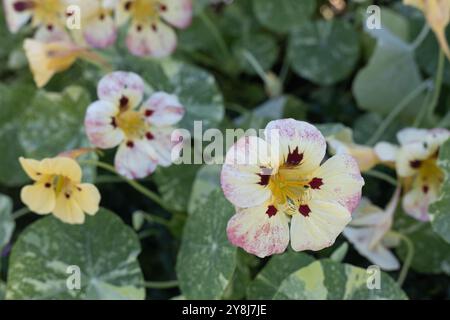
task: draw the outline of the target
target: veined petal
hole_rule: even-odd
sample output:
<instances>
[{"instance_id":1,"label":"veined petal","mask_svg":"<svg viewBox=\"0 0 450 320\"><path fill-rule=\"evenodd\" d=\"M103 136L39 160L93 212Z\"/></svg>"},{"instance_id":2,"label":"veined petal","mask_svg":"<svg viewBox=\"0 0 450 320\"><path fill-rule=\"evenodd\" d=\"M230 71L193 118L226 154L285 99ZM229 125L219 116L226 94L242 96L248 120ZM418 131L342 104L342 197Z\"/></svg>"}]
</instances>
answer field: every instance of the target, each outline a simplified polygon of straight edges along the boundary
<instances>
[{"instance_id":1,"label":"veined petal","mask_svg":"<svg viewBox=\"0 0 450 320\"><path fill-rule=\"evenodd\" d=\"M429 131L425 129L409 128L405 128L397 133L397 138L400 144L401 145L405 145L410 143L421 142L425 141L425 137L427 136L428 132Z\"/></svg>"},{"instance_id":2,"label":"veined petal","mask_svg":"<svg viewBox=\"0 0 450 320\"><path fill-rule=\"evenodd\" d=\"M83 184L78 184L73 190L73 196L79 207L85 212L90 215L94 215L99 209L99 205L101 196L97 188L93 184L85 183Z\"/></svg>"},{"instance_id":3,"label":"veined petal","mask_svg":"<svg viewBox=\"0 0 450 320\"><path fill-rule=\"evenodd\" d=\"M134 73L130 72L116 71L104 76L99 82L97 90L98 97L102 100L110 101L123 109L130 108L134 108L139 105L142 100L144 91L144 83L141 77Z\"/></svg>"},{"instance_id":4,"label":"veined petal","mask_svg":"<svg viewBox=\"0 0 450 320\"><path fill-rule=\"evenodd\" d=\"M111 46L116 40L117 36L117 32L114 20L110 14L102 13L98 16L93 17L84 23L84 29L83 34L86 41L91 47L98 48L105 48Z\"/></svg>"},{"instance_id":5,"label":"veined petal","mask_svg":"<svg viewBox=\"0 0 450 320\"><path fill-rule=\"evenodd\" d=\"M333 245L336 239L351 219L351 213L345 208L337 203L315 200L311 200L307 205L307 210L302 209L303 212L293 215L291 222L291 246L296 251L312 250L317 251Z\"/></svg>"},{"instance_id":6,"label":"veined petal","mask_svg":"<svg viewBox=\"0 0 450 320\"><path fill-rule=\"evenodd\" d=\"M10 32L15 33L23 26L29 21L32 15L32 10L31 12L32 7L24 1L21 3L17 4L18 0L3 0L4 12L8 28Z\"/></svg>"},{"instance_id":7,"label":"veined petal","mask_svg":"<svg viewBox=\"0 0 450 320\"><path fill-rule=\"evenodd\" d=\"M261 258L275 254L284 252L288 246L289 240L289 233L288 218L284 213L280 212L270 216L265 212L268 210L268 202L263 205L245 209L238 209L237 213L232 217L228 223L227 230L228 239L234 245L243 248L244 250Z\"/></svg>"},{"instance_id":8,"label":"veined petal","mask_svg":"<svg viewBox=\"0 0 450 320\"><path fill-rule=\"evenodd\" d=\"M172 159L172 148L179 142L172 142L171 137L172 134L175 129L171 127L154 127L149 131L147 132L145 137L147 144L150 146L147 148L151 158L155 160L159 165L166 167L171 165L176 159Z\"/></svg>"},{"instance_id":9,"label":"veined petal","mask_svg":"<svg viewBox=\"0 0 450 320\"><path fill-rule=\"evenodd\" d=\"M381 244L374 247L370 247L370 242L372 238L373 228L356 228L346 227L343 233L347 239L351 242L357 251L363 256L373 263L381 267L381 269L389 271L398 270L400 266L399 262L395 256L391 251Z\"/></svg>"},{"instance_id":10,"label":"veined petal","mask_svg":"<svg viewBox=\"0 0 450 320\"><path fill-rule=\"evenodd\" d=\"M118 106L108 101L104 101L100 100L93 103L89 106L86 113L85 122L86 133L91 143L97 147L104 149L112 148L120 144L125 138L123 131L116 125L115 118L119 112Z\"/></svg>"},{"instance_id":11,"label":"veined petal","mask_svg":"<svg viewBox=\"0 0 450 320\"><path fill-rule=\"evenodd\" d=\"M74 159L66 157L57 157L53 158L47 158L42 160L40 164L40 169L43 174L54 175L59 176L57 175L63 176L69 178L72 182L76 183L81 181L82 171L80 166Z\"/></svg>"},{"instance_id":12,"label":"veined petal","mask_svg":"<svg viewBox=\"0 0 450 320\"><path fill-rule=\"evenodd\" d=\"M172 25L179 28L183 29L187 27L191 24L192 18L192 0L160 0L159 12L164 19L166 21Z\"/></svg>"},{"instance_id":13,"label":"veined petal","mask_svg":"<svg viewBox=\"0 0 450 320\"><path fill-rule=\"evenodd\" d=\"M264 134L268 143L274 148L278 147L279 153L279 162L295 167L302 173L308 173L318 168L324 157L326 152L326 140L318 129L309 123L292 119L284 119L272 121L266 126Z\"/></svg>"},{"instance_id":14,"label":"veined petal","mask_svg":"<svg viewBox=\"0 0 450 320\"><path fill-rule=\"evenodd\" d=\"M24 204L32 211L39 214L47 214L51 212L55 207L55 193L51 185L46 182L39 182L32 185L26 186L22 188L21 193L21 199Z\"/></svg>"},{"instance_id":15,"label":"veined petal","mask_svg":"<svg viewBox=\"0 0 450 320\"><path fill-rule=\"evenodd\" d=\"M384 142L380 142L376 144L374 149L377 156L381 161L386 162L395 162L397 158L397 156L399 149L398 147L390 143Z\"/></svg>"},{"instance_id":16,"label":"veined petal","mask_svg":"<svg viewBox=\"0 0 450 320\"><path fill-rule=\"evenodd\" d=\"M315 171L311 175L312 180L310 184L311 194L313 199L318 199L326 201L337 201L351 212L355 210L359 203L361 198L361 189L364 184L364 180L361 175L358 165L352 156L344 154L339 154L329 159ZM321 183L313 183L315 181Z\"/></svg>"},{"instance_id":17,"label":"veined petal","mask_svg":"<svg viewBox=\"0 0 450 320\"><path fill-rule=\"evenodd\" d=\"M160 21L156 21L145 25L138 22L133 23L129 30L126 41L129 51L136 56L150 56L160 58L168 56L175 50L177 42L176 35L173 29Z\"/></svg>"},{"instance_id":18,"label":"veined petal","mask_svg":"<svg viewBox=\"0 0 450 320\"><path fill-rule=\"evenodd\" d=\"M177 96L175 95L168 94L164 92L156 92L143 104L142 108L145 115L148 123L155 126L168 126L173 125L179 122L182 118L184 116L185 110L179 101Z\"/></svg>"},{"instance_id":19,"label":"veined petal","mask_svg":"<svg viewBox=\"0 0 450 320\"><path fill-rule=\"evenodd\" d=\"M19 161L23 169L30 178L35 181L39 181L45 178L40 170L40 161L39 161L32 159L28 159L21 157L20 156Z\"/></svg>"},{"instance_id":20,"label":"veined petal","mask_svg":"<svg viewBox=\"0 0 450 320\"><path fill-rule=\"evenodd\" d=\"M268 186L268 177L272 172L270 161L268 155L268 146L265 141L257 137L243 137L227 152L225 163L222 168L221 177L221 185L226 198L236 206L243 208L251 207L262 204L271 197L271 192Z\"/></svg>"},{"instance_id":21,"label":"veined petal","mask_svg":"<svg viewBox=\"0 0 450 320\"><path fill-rule=\"evenodd\" d=\"M56 199L56 204L54 209L53 214L62 221L66 223L73 224L83 224L85 220L85 215L82 210L73 196L64 193L60 193Z\"/></svg>"},{"instance_id":22,"label":"veined petal","mask_svg":"<svg viewBox=\"0 0 450 320\"><path fill-rule=\"evenodd\" d=\"M149 153L147 142L143 140L137 140L135 141L127 141L121 144L115 156L115 166L118 173L130 179L138 179L143 178L151 174L156 169L157 163L156 159L152 159Z\"/></svg>"}]
</instances>

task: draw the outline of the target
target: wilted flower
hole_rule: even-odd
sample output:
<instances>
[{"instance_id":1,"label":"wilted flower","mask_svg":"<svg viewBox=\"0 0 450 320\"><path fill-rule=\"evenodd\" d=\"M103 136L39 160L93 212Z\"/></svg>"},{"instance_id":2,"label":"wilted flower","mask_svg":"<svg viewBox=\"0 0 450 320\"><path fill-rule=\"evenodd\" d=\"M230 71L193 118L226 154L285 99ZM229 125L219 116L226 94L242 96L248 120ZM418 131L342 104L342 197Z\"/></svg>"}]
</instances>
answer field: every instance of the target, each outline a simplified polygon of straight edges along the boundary
<instances>
[{"instance_id":1,"label":"wilted flower","mask_svg":"<svg viewBox=\"0 0 450 320\"><path fill-rule=\"evenodd\" d=\"M163 57L169 55L175 50L177 41L175 31L168 25L183 29L190 25L192 17L192 5L191 0L120 0L116 9L116 18L118 25L123 25L131 18L131 23L126 40L129 51L134 55L143 56Z\"/></svg>"},{"instance_id":2,"label":"wilted flower","mask_svg":"<svg viewBox=\"0 0 450 320\"><path fill-rule=\"evenodd\" d=\"M397 138L400 143L400 147L384 142L378 143L375 149L381 160L395 162L398 176L402 178L406 192L403 198L403 209L410 215L417 219L428 222L429 218L428 210L430 203L436 201L440 193L440 189L444 178L444 174L437 164L440 146L450 137L450 131L443 129L437 129L427 130L423 129L407 128L398 133Z\"/></svg>"},{"instance_id":3,"label":"wilted flower","mask_svg":"<svg viewBox=\"0 0 450 320\"><path fill-rule=\"evenodd\" d=\"M171 154L172 146L171 135L174 129L173 125L180 121L184 114L184 108L179 102L177 97L163 92L156 92L138 108L143 98L144 88L144 81L137 74L118 71L105 76L99 83L97 92L100 99L89 106L87 112L85 120L86 132L92 144L103 149L111 148L120 145L115 157L115 168L121 174L129 178L142 178L153 172L157 165L168 166L172 163Z\"/></svg>"},{"instance_id":4,"label":"wilted flower","mask_svg":"<svg viewBox=\"0 0 450 320\"><path fill-rule=\"evenodd\" d=\"M394 246L396 242L393 237L390 237L388 233L392 227L394 215L398 205L401 189L397 188L392 198L387 206L384 210L372 204L369 199L363 198L360 205L355 211L353 218L348 227L344 229L343 233L348 240L353 244L356 250L370 261L385 270L397 270L399 267L399 263L396 257L388 248Z\"/></svg>"},{"instance_id":5,"label":"wilted flower","mask_svg":"<svg viewBox=\"0 0 450 320\"><path fill-rule=\"evenodd\" d=\"M97 189L94 185L86 183L81 183L82 173L80 166L75 160L67 157L46 158L41 161L22 158L19 159L23 169L31 179L35 181L34 185L25 186L21 192L21 199L28 207L32 211L39 214L46 214L53 213L56 217L64 222L72 224L82 224L85 220L85 213L93 215L99 210L100 195Z\"/></svg>"},{"instance_id":6,"label":"wilted flower","mask_svg":"<svg viewBox=\"0 0 450 320\"><path fill-rule=\"evenodd\" d=\"M349 154L339 154L329 159L321 165L326 151L326 141L320 131L308 123L289 119L271 121L265 129L265 140L257 137L243 137L228 151L221 175L221 185L227 199L235 205L237 212L228 223L227 231L229 240L235 245L243 248L248 252L261 257L283 252L291 239L291 246L295 251L310 250L320 250L331 245L351 219L351 212L358 206L361 196L361 189L364 184L357 163ZM242 161L254 158L252 162Z\"/></svg>"}]
</instances>

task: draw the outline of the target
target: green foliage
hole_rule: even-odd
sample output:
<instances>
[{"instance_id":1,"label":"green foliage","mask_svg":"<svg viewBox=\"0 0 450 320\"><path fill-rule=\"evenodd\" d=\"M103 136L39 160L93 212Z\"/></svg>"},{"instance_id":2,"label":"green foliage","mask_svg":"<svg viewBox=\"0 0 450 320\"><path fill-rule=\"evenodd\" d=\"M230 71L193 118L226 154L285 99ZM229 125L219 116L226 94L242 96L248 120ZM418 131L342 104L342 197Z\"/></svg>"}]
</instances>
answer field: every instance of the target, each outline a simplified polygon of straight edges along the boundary
<instances>
[{"instance_id":1,"label":"green foliage","mask_svg":"<svg viewBox=\"0 0 450 320\"><path fill-rule=\"evenodd\" d=\"M11 237L15 227L15 223L11 215L12 211L12 201L7 195L0 194L0 252L4 246L8 243Z\"/></svg>"}]
</instances>

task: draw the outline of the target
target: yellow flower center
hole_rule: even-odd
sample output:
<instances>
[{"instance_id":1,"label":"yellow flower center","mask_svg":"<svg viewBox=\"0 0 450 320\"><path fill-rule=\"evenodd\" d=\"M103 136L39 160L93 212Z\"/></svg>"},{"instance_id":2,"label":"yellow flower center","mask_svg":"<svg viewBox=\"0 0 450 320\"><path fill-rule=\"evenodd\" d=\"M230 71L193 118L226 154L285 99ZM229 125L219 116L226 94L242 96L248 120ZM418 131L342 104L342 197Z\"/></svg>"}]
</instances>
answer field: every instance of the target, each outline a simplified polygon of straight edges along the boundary
<instances>
[{"instance_id":1,"label":"yellow flower center","mask_svg":"<svg viewBox=\"0 0 450 320\"><path fill-rule=\"evenodd\" d=\"M159 17L159 13L158 9L160 5L157 0L136 0L133 2L129 2L129 8L131 15L135 21L143 23L149 20L153 20Z\"/></svg>"},{"instance_id":2,"label":"yellow flower center","mask_svg":"<svg viewBox=\"0 0 450 320\"><path fill-rule=\"evenodd\" d=\"M73 192L74 185L71 180L67 177L60 175L55 175L50 177L49 181L44 185L48 188L53 188L57 197L59 196L58 195L62 193L64 194L66 198L70 198Z\"/></svg>"},{"instance_id":3,"label":"yellow flower center","mask_svg":"<svg viewBox=\"0 0 450 320\"><path fill-rule=\"evenodd\" d=\"M123 131L127 138L131 140L135 139L139 139L143 137L148 130L148 126L145 121L143 114L137 111L133 110L127 110L122 112L117 116L116 121L117 126Z\"/></svg>"},{"instance_id":4,"label":"yellow flower center","mask_svg":"<svg viewBox=\"0 0 450 320\"><path fill-rule=\"evenodd\" d=\"M50 24L58 22L64 10L64 8L60 0L42 0L40 1L35 1L34 3L35 7L34 14L33 18L35 23L50 23Z\"/></svg>"},{"instance_id":5,"label":"yellow flower center","mask_svg":"<svg viewBox=\"0 0 450 320\"><path fill-rule=\"evenodd\" d=\"M437 163L437 159L436 157L432 157L420 163L419 173L419 177L422 181L432 183L436 183L440 184L444 179L444 173Z\"/></svg>"}]
</instances>

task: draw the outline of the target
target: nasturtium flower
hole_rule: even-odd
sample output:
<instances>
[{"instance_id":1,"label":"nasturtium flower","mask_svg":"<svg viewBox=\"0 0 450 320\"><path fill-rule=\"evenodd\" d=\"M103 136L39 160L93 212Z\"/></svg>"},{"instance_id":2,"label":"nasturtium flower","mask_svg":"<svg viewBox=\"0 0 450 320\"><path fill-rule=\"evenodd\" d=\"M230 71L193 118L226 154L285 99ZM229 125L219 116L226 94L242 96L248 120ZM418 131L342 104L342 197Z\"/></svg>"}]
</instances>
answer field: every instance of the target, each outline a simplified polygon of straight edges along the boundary
<instances>
[{"instance_id":1,"label":"nasturtium flower","mask_svg":"<svg viewBox=\"0 0 450 320\"><path fill-rule=\"evenodd\" d=\"M423 12L426 19L431 28L434 32L442 49L450 60L450 51L446 37L445 30L450 21L450 0L404 0L404 4L416 7Z\"/></svg>"},{"instance_id":2,"label":"nasturtium flower","mask_svg":"<svg viewBox=\"0 0 450 320\"><path fill-rule=\"evenodd\" d=\"M326 141L318 129L308 123L291 119L271 121L264 130L264 139L253 136L241 138L227 153L221 176L221 186L226 197L236 208L236 213L230 220L227 227L227 232L230 242L257 256L262 257L284 252L291 240L291 246L295 251L312 250L316 251L332 245L337 237L351 219L351 213L358 205L361 198L361 190L364 182L355 159L347 154L337 154L322 164L326 151Z\"/></svg>"},{"instance_id":3,"label":"nasturtium flower","mask_svg":"<svg viewBox=\"0 0 450 320\"><path fill-rule=\"evenodd\" d=\"M68 0L3 0L4 9L7 23L9 30L14 33L18 32L20 28L27 24L31 20L32 27L38 27L38 33L40 29L44 29L48 32L58 31L64 29L66 8L68 4Z\"/></svg>"},{"instance_id":4,"label":"nasturtium flower","mask_svg":"<svg viewBox=\"0 0 450 320\"><path fill-rule=\"evenodd\" d=\"M406 193L403 198L402 204L406 213L419 220L426 221L430 219L428 210L430 204L438 199L444 178L444 173L437 163L440 147L446 140L450 138L450 131L438 128L429 130L423 129L408 128L399 132L397 136L400 146L398 147L386 142L381 142L374 147L378 156L384 161L389 161L395 163L397 175L402 178Z\"/></svg>"},{"instance_id":5,"label":"nasturtium flower","mask_svg":"<svg viewBox=\"0 0 450 320\"><path fill-rule=\"evenodd\" d=\"M127 46L131 53L138 56L164 57L169 55L175 50L177 42L176 34L171 26L182 29L186 28L190 25L192 18L192 4L191 0L120 0L116 8L116 20L118 25L122 25L131 19L131 24L129 28L126 40Z\"/></svg>"},{"instance_id":6,"label":"nasturtium flower","mask_svg":"<svg viewBox=\"0 0 450 320\"><path fill-rule=\"evenodd\" d=\"M359 253L373 263L385 270L396 270L400 267L396 256L388 249L397 244L395 237L390 236L389 232L392 226L395 212L397 208L400 196L401 188L397 188L385 209L382 209L372 204L369 199L363 198L359 206L355 211L353 218L348 227L345 228L343 234L354 246Z\"/></svg>"},{"instance_id":7,"label":"nasturtium flower","mask_svg":"<svg viewBox=\"0 0 450 320\"><path fill-rule=\"evenodd\" d=\"M163 92L156 92L141 105L144 92L144 82L137 74L118 71L107 75L100 81L97 92L100 99L89 106L86 113L85 124L87 135L92 144L99 148L108 149L120 145L115 157L115 167L120 174L131 179L142 178L150 174L156 169L157 165L168 166L172 163L172 148L174 144L171 140L171 136L174 130L173 126L181 120L185 112L183 107L176 96Z\"/></svg>"},{"instance_id":8,"label":"nasturtium flower","mask_svg":"<svg viewBox=\"0 0 450 320\"><path fill-rule=\"evenodd\" d=\"M100 198L100 193L94 185L81 182L82 176L82 171L78 163L73 159L66 157L57 157L53 158L47 158L39 161L31 159L20 158L19 160L22 167L27 174L34 182L34 184L26 186L21 190L21 199L28 207L33 212L44 215L51 213L63 222L71 224L82 224L85 220L85 213L91 215L96 214L99 209Z\"/></svg>"}]
</instances>

